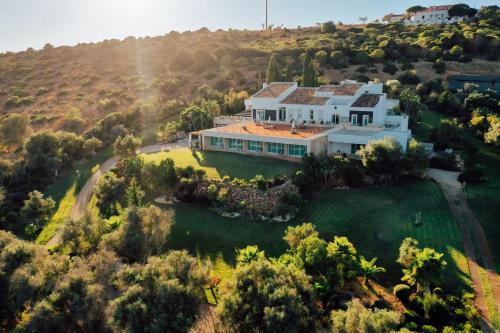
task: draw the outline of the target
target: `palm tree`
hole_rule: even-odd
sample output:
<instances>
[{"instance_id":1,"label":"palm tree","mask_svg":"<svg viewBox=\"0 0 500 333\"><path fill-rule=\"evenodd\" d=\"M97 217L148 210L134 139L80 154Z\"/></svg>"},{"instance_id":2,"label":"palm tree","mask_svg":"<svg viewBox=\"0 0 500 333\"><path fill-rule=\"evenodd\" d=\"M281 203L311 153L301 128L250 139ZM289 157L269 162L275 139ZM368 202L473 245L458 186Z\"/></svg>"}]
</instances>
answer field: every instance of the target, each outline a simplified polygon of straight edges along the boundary
<instances>
[{"instance_id":1,"label":"palm tree","mask_svg":"<svg viewBox=\"0 0 500 333\"><path fill-rule=\"evenodd\" d=\"M376 265L377 257L375 257L369 261L363 256L360 256L360 269L362 280L362 286L367 289L367 284L369 279L373 279L376 274L382 273L386 272L386 268L380 267Z\"/></svg>"},{"instance_id":2,"label":"palm tree","mask_svg":"<svg viewBox=\"0 0 500 333\"><path fill-rule=\"evenodd\" d=\"M237 250L237 261L238 265L244 265L264 258L266 256L265 255L264 251L260 251L257 246L247 246L247 247L243 249Z\"/></svg>"},{"instance_id":3,"label":"palm tree","mask_svg":"<svg viewBox=\"0 0 500 333\"><path fill-rule=\"evenodd\" d=\"M423 289L429 290L432 285L436 285L439 281L441 277L441 274L447 264L443 258L443 254L429 248L425 248L415 256L415 261L412 266L407 269L403 269L404 275L402 280L408 282L408 284L412 286L416 284L419 291Z\"/></svg>"}]
</instances>

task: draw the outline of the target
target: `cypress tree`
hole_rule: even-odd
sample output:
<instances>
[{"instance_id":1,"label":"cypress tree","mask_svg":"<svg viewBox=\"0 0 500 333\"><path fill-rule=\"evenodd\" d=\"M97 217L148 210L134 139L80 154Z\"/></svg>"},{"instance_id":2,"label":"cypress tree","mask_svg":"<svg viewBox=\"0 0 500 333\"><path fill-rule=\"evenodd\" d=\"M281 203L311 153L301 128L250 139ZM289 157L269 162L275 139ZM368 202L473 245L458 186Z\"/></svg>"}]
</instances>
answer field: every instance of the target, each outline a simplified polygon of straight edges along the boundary
<instances>
[{"instance_id":1,"label":"cypress tree","mask_svg":"<svg viewBox=\"0 0 500 333\"><path fill-rule=\"evenodd\" d=\"M304 58L303 67L303 76L302 85L305 87L314 87L316 84L315 74L315 70L313 66L312 60L309 54L307 53L306 53Z\"/></svg>"},{"instance_id":2,"label":"cypress tree","mask_svg":"<svg viewBox=\"0 0 500 333\"><path fill-rule=\"evenodd\" d=\"M287 82L293 82L293 70L291 64L287 64L287 66L285 70L285 76L284 81Z\"/></svg>"},{"instance_id":3,"label":"cypress tree","mask_svg":"<svg viewBox=\"0 0 500 333\"><path fill-rule=\"evenodd\" d=\"M279 63L279 58L278 54L274 53L273 53L270 58L268 65L267 72L267 83L276 82L281 82L282 80L281 71Z\"/></svg>"}]
</instances>

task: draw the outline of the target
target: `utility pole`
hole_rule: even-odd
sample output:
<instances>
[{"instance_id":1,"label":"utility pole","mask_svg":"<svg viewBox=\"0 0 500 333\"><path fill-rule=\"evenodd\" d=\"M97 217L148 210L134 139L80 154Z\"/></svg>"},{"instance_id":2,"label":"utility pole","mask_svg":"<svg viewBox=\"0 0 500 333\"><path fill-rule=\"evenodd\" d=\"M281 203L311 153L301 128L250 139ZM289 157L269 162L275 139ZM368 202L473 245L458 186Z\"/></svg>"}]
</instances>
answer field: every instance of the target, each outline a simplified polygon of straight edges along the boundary
<instances>
[{"instance_id":1,"label":"utility pole","mask_svg":"<svg viewBox=\"0 0 500 333\"><path fill-rule=\"evenodd\" d=\"M269 29L268 28L268 0L266 0L266 11L265 26L265 30Z\"/></svg>"}]
</instances>

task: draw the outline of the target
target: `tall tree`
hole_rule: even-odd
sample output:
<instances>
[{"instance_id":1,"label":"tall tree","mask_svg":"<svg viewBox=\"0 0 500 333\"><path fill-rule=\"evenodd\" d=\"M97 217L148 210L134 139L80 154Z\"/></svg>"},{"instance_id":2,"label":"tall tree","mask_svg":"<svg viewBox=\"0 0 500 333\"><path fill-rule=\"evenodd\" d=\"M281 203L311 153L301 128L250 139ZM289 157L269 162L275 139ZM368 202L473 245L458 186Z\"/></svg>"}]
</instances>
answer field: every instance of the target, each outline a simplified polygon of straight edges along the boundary
<instances>
[{"instance_id":1,"label":"tall tree","mask_svg":"<svg viewBox=\"0 0 500 333\"><path fill-rule=\"evenodd\" d=\"M306 274L292 265L274 264L265 259L258 259L246 265L239 265L223 290L219 304L216 311L220 321L229 332L310 332L315 331L315 323L316 313L314 301L313 289Z\"/></svg>"},{"instance_id":2,"label":"tall tree","mask_svg":"<svg viewBox=\"0 0 500 333\"><path fill-rule=\"evenodd\" d=\"M114 144L114 148L115 154L123 158L131 157L136 155L136 151L142 144L142 139L138 138L131 134L129 134L122 137L121 136L117 138Z\"/></svg>"},{"instance_id":3,"label":"tall tree","mask_svg":"<svg viewBox=\"0 0 500 333\"><path fill-rule=\"evenodd\" d=\"M22 114L12 114L5 118L0 121L0 138L3 144L10 145L21 145L26 137L27 137L31 129L30 124L30 120L26 115Z\"/></svg>"},{"instance_id":4,"label":"tall tree","mask_svg":"<svg viewBox=\"0 0 500 333\"><path fill-rule=\"evenodd\" d=\"M272 53L270 58L269 61L267 71L267 83L277 82L281 82L283 80L282 77L281 72L279 55L276 53Z\"/></svg>"},{"instance_id":5,"label":"tall tree","mask_svg":"<svg viewBox=\"0 0 500 333\"><path fill-rule=\"evenodd\" d=\"M316 84L316 71L313 64L311 56L306 52L303 63L303 71L302 86L305 87L314 87Z\"/></svg>"},{"instance_id":6,"label":"tall tree","mask_svg":"<svg viewBox=\"0 0 500 333\"><path fill-rule=\"evenodd\" d=\"M36 190L29 193L29 198L24 201L24 205L21 211L26 224L27 224L25 231L30 235L32 235L42 227L48 221L55 206L55 201L49 196L46 200L42 193Z\"/></svg>"}]
</instances>

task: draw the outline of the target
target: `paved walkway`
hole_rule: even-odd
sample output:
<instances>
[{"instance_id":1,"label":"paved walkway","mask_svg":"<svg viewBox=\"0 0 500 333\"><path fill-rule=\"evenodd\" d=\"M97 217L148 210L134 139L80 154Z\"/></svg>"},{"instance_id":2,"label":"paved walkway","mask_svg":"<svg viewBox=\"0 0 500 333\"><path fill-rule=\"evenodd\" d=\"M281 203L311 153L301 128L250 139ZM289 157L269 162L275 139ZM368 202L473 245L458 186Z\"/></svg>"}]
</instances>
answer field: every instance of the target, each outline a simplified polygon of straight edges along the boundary
<instances>
[{"instance_id":1,"label":"paved walkway","mask_svg":"<svg viewBox=\"0 0 500 333\"><path fill-rule=\"evenodd\" d=\"M480 279L480 266L486 269L490 285L496 302L497 310L500 309L500 279L494 268L493 260L483 228L468 205L461 183L457 180L459 173L449 171L434 169L428 169L426 173L430 177L437 181L440 185L451 209L453 215L460 229L463 236L463 242L465 254L467 258L472 281L476 296L475 303L480 315L480 322L483 332L494 332L488 311L484 289Z\"/></svg>"},{"instance_id":2,"label":"paved walkway","mask_svg":"<svg viewBox=\"0 0 500 333\"><path fill-rule=\"evenodd\" d=\"M72 209L71 216L72 219L77 219L83 216L90 200L94 189L102 175L116 166L119 159L117 156L113 156L100 165L99 169L89 178L78 194L76 201ZM140 148L137 152L148 154L168 150L179 149L188 147L187 141L182 141L170 144L159 144L147 146ZM46 244L49 247L60 243L61 239L62 227L57 232Z\"/></svg>"}]
</instances>

